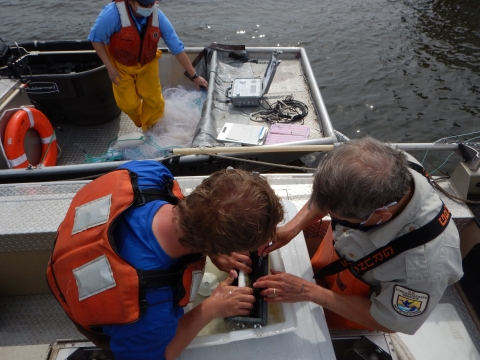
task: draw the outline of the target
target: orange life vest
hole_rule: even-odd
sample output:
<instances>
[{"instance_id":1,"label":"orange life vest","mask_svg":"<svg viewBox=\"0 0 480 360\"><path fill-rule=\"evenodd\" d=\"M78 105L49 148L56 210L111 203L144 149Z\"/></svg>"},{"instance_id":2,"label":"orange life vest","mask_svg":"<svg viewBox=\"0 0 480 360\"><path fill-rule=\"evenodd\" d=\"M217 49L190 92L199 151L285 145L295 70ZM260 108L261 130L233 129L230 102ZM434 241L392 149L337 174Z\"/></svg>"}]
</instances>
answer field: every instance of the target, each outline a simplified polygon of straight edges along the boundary
<instances>
[{"instance_id":1,"label":"orange life vest","mask_svg":"<svg viewBox=\"0 0 480 360\"><path fill-rule=\"evenodd\" d=\"M155 59L157 48L161 35L158 18L158 10L156 6L147 21L147 27L144 34L140 34L136 26L130 11L127 7L126 1L122 0L115 0L116 5L119 13L122 27L119 32L114 33L110 39L109 51L116 60L124 65L131 66L137 65L137 63L144 65Z\"/></svg>"},{"instance_id":2,"label":"orange life vest","mask_svg":"<svg viewBox=\"0 0 480 360\"><path fill-rule=\"evenodd\" d=\"M349 269L345 269L344 271L331 275L325 277L317 280L317 284L329 289L336 293L351 296L358 296L370 298L370 285L355 277ZM340 259L334 246L332 227L331 223L323 239L323 240L311 260L314 275L328 264ZM349 320L325 308L324 311L329 329L365 329L365 327Z\"/></svg>"},{"instance_id":3,"label":"orange life vest","mask_svg":"<svg viewBox=\"0 0 480 360\"><path fill-rule=\"evenodd\" d=\"M177 290L176 302L181 306L185 306L195 298L204 270L206 257L202 254L190 254L175 269L163 270L146 270L136 269L117 254L115 242L112 236L116 220L129 206L140 206L149 201L160 199L174 203L183 197L176 181L172 180L168 195L155 189L140 190L137 186L137 174L124 169L113 171L85 185L74 197L63 222L59 226L53 252L47 268L47 278L51 291L70 318L76 323L88 329L96 326L131 323L139 318L148 305L145 299L145 288L164 286L170 286Z\"/></svg>"}]
</instances>

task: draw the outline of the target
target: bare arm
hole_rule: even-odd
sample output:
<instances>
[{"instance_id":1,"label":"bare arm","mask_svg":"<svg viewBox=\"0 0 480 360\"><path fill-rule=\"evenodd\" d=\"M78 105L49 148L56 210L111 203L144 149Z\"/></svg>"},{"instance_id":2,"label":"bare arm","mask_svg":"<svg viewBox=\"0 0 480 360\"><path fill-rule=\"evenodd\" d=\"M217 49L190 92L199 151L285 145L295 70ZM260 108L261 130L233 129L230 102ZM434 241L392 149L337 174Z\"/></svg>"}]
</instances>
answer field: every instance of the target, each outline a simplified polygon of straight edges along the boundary
<instances>
[{"instance_id":1,"label":"bare arm","mask_svg":"<svg viewBox=\"0 0 480 360\"><path fill-rule=\"evenodd\" d=\"M311 301L320 305L325 308L342 316L347 319L357 323L363 325L367 328L374 330L390 333L394 332L378 323L372 316L369 311L372 304L370 299L358 296L347 296L339 294L315 284L310 283L312 288L310 296L312 300Z\"/></svg>"},{"instance_id":2,"label":"bare arm","mask_svg":"<svg viewBox=\"0 0 480 360\"><path fill-rule=\"evenodd\" d=\"M290 274L272 270L272 274L259 279L254 283L254 288L267 288L261 292L261 296L266 296L265 300L268 302L289 302L310 301L338 314L347 319L362 325L370 329L390 333L393 331L384 327L373 318L370 313L371 301L366 298L358 296L347 296L335 293L316 284ZM273 295L273 289L275 289L275 297L267 297Z\"/></svg>"},{"instance_id":3,"label":"bare arm","mask_svg":"<svg viewBox=\"0 0 480 360\"><path fill-rule=\"evenodd\" d=\"M264 256L273 251L287 244L306 227L322 219L326 215L313 206L309 207L307 202L291 221L282 227L277 228L275 237L272 241L272 246L264 245L258 249L258 255Z\"/></svg>"},{"instance_id":4,"label":"bare arm","mask_svg":"<svg viewBox=\"0 0 480 360\"><path fill-rule=\"evenodd\" d=\"M165 360L176 359L194 338L202 328L215 318L217 316L210 305L209 307L205 300L183 316L179 321L176 334L172 341L168 345L165 351Z\"/></svg>"},{"instance_id":5,"label":"bare arm","mask_svg":"<svg viewBox=\"0 0 480 360\"><path fill-rule=\"evenodd\" d=\"M104 64L107 70L109 77L114 84L116 85L120 85L121 76L120 75L118 71L113 64L112 64L108 55L106 47L104 43L96 42L92 42L93 47Z\"/></svg>"},{"instance_id":6,"label":"bare arm","mask_svg":"<svg viewBox=\"0 0 480 360\"><path fill-rule=\"evenodd\" d=\"M253 288L245 287L230 286L233 281L236 277L236 273L233 269L225 280L218 286L210 297L185 314L179 321L175 337L168 345L165 352L165 359L170 360L176 359L204 326L217 317L222 317L238 315L248 315L256 298L253 295Z\"/></svg>"},{"instance_id":7,"label":"bare arm","mask_svg":"<svg viewBox=\"0 0 480 360\"><path fill-rule=\"evenodd\" d=\"M195 69L194 69L190 60L184 51L176 55L176 57L179 62L182 66L188 73L192 78L196 73ZM202 87L207 88L208 86L208 82L202 77L200 76L193 80L196 87L197 91Z\"/></svg>"}]
</instances>

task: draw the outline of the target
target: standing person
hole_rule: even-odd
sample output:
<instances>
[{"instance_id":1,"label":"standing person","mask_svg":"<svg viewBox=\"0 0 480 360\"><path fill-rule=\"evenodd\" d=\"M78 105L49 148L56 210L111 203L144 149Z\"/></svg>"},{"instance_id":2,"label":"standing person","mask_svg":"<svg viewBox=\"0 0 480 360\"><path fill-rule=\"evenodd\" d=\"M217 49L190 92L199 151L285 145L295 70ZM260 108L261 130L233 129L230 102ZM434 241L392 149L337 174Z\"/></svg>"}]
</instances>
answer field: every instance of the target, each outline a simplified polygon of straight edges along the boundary
<instances>
[{"instance_id":1,"label":"standing person","mask_svg":"<svg viewBox=\"0 0 480 360\"><path fill-rule=\"evenodd\" d=\"M317 285L292 275L273 270L271 275L259 279L253 287L268 288L262 292L268 302L288 302L311 301L323 306L329 329L365 329L414 334L427 318L439 301L447 286L459 280L463 274L458 232L449 212L429 182L421 166L411 157L407 159L406 154L369 137L349 142L337 147L322 159L315 175L310 200L289 223L278 229L272 246L262 246L258 253L268 253L286 244L303 229L330 214L332 225L312 259L312 265L317 281Z\"/></svg>"},{"instance_id":2,"label":"standing person","mask_svg":"<svg viewBox=\"0 0 480 360\"><path fill-rule=\"evenodd\" d=\"M203 275L206 254L211 255L212 261L220 261L223 268L230 262L224 260L228 254L256 250L274 237L276 226L283 218L283 209L278 198L263 177L241 170L221 170L208 177L185 198L181 195L171 173L162 164L150 160L128 162L119 168L89 183L76 194L60 227L47 274L52 292L80 331L98 346L109 347L117 360L136 359L175 359L205 325L215 318L238 315L248 315L255 300L252 289L230 286L237 273L232 269L226 280L215 289L212 295L184 315L183 307L194 299ZM232 256L231 264L242 257Z\"/></svg>"},{"instance_id":3,"label":"standing person","mask_svg":"<svg viewBox=\"0 0 480 360\"><path fill-rule=\"evenodd\" d=\"M119 108L129 116L137 127L148 130L160 120L164 113L165 104L160 83L158 71L158 60L162 54L161 50L157 49L158 41L162 38L169 49L185 69L199 91L201 86L206 88L208 84L206 80L197 74L184 50L184 46L178 37L172 25L163 12L159 10L155 0L115 0L104 7L91 30L88 39L105 65L112 83L114 95Z\"/></svg>"}]
</instances>

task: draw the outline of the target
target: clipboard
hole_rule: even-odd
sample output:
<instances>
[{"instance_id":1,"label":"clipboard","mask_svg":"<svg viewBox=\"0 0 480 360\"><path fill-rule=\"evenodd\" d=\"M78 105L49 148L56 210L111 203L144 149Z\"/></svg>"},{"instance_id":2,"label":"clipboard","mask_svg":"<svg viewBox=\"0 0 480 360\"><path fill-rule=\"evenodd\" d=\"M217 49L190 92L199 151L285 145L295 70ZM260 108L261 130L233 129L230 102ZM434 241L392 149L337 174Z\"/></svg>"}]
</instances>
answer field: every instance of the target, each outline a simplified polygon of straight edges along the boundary
<instances>
[{"instance_id":1,"label":"clipboard","mask_svg":"<svg viewBox=\"0 0 480 360\"><path fill-rule=\"evenodd\" d=\"M247 125L232 123L225 123L222 128L217 138L218 141L227 142L234 142L243 144L256 145L261 145L264 143L266 136L268 132L268 127L264 126Z\"/></svg>"}]
</instances>

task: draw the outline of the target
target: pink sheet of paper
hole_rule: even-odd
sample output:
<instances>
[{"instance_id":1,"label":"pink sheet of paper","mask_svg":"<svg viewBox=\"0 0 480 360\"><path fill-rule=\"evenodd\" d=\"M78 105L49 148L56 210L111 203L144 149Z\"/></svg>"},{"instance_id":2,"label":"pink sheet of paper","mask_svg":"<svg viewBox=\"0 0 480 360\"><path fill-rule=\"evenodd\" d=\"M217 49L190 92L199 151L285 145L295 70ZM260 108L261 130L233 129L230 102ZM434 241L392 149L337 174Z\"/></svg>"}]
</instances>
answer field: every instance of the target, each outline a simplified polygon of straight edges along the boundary
<instances>
[{"instance_id":1,"label":"pink sheet of paper","mask_svg":"<svg viewBox=\"0 0 480 360\"><path fill-rule=\"evenodd\" d=\"M282 124L275 123L270 127L269 132L266 139L265 144L274 144L290 142L299 141L307 139L309 134L310 128L307 126L300 125Z\"/></svg>"}]
</instances>

